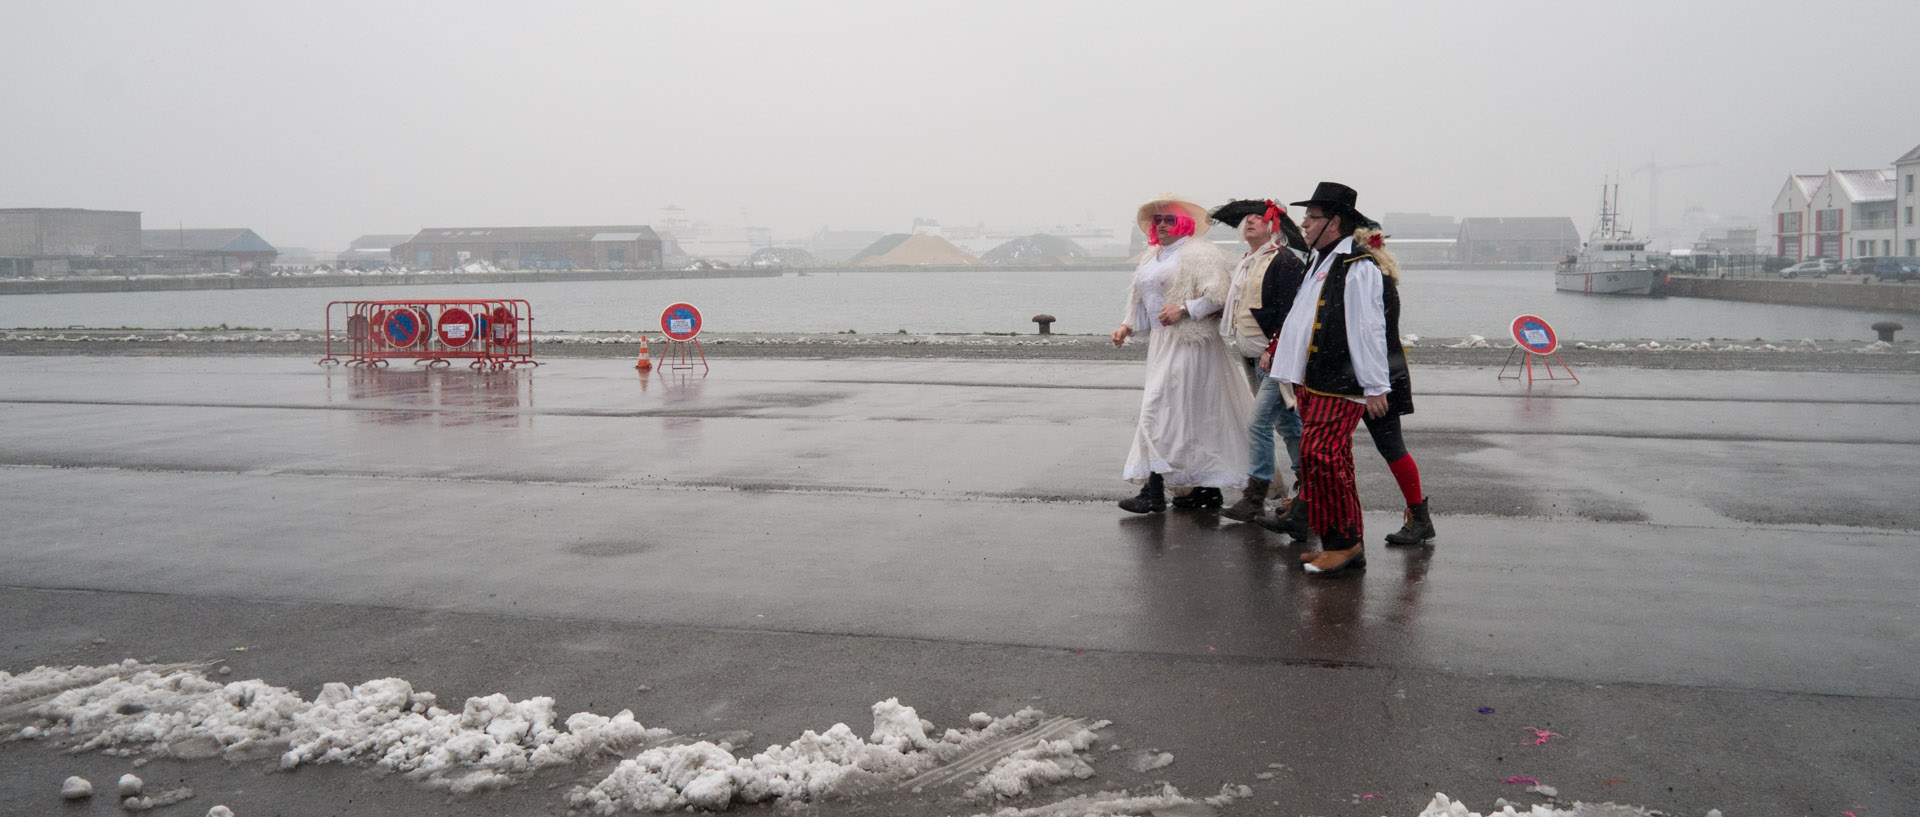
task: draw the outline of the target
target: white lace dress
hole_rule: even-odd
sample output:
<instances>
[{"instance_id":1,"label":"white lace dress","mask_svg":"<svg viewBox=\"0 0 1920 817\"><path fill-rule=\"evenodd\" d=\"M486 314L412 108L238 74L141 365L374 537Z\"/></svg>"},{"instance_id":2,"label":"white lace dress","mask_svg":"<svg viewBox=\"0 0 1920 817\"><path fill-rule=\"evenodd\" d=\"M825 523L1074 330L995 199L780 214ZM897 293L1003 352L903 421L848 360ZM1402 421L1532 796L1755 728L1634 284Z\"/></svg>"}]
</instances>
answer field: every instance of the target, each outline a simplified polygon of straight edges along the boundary
<instances>
[{"instance_id":1,"label":"white lace dress","mask_svg":"<svg viewBox=\"0 0 1920 817\"><path fill-rule=\"evenodd\" d=\"M1170 331L1153 331L1178 266L1178 244L1146 258L1136 270L1134 312L1136 333L1145 333L1149 344L1144 393L1137 427L1123 474L1132 483L1145 483L1151 473L1161 473L1168 489L1206 486L1238 491L1246 486L1249 467L1248 434L1253 400L1247 388L1243 365L1216 332L1207 332L1203 340L1192 340ZM1219 322L1218 305L1202 300L1188 303L1214 312L1190 320Z\"/></svg>"}]
</instances>

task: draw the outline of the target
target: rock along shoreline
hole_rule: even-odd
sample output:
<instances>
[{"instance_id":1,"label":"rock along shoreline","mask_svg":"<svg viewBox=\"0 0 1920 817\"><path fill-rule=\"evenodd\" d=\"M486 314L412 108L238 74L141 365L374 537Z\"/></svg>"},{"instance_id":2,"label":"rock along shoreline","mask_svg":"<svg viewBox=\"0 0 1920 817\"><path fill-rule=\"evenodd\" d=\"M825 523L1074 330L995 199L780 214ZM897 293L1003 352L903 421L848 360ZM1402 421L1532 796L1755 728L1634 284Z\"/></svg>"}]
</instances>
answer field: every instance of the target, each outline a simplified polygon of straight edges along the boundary
<instances>
[{"instance_id":1,"label":"rock along shoreline","mask_svg":"<svg viewBox=\"0 0 1920 817\"><path fill-rule=\"evenodd\" d=\"M864 358L1123 361L1144 360L1145 343L1130 343L1116 350L1105 335L871 334L727 333L702 336L701 348L709 358L859 359ZM1886 372L1920 373L1920 344L1853 341L1713 341L1627 339L1570 343L1561 349L1562 358L1575 366L1721 370ZM217 356L264 355L319 358L327 353L327 335L314 331L66 329L22 330L0 332L0 356ZM1511 342L1473 338L1406 338L1408 359L1412 365L1501 366L1512 352ZM635 358L642 335L637 332L565 332L539 335L534 348L535 359ZM648 335L656 357L662 352L663 340L655 333ZM335 355L346 352L342 335L332 339Z\"/></svg>"}]
</instances>

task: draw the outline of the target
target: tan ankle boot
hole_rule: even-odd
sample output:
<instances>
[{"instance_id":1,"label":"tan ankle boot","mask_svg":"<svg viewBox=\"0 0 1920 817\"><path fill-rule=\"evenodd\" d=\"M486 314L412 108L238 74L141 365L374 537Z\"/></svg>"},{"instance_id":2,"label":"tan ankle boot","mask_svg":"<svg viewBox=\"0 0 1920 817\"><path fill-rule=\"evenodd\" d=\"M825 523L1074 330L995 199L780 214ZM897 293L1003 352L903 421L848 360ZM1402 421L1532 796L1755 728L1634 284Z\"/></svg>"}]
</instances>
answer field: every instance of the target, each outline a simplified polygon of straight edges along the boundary
<instances>
[{"instance_id":1,"label":"tan ankle boot","mask_svg":"<svg viewBox=\"0 0 1920 817\"><path fill-rule=\"evenodd\" d=\"M1362 544L1356 544L1349 548L1323 551L1305 565L1306 573L1313 575L1326 576L1351 571L1360 571L1365 569L1366 563Z\"/></svg>"}]
</instances>

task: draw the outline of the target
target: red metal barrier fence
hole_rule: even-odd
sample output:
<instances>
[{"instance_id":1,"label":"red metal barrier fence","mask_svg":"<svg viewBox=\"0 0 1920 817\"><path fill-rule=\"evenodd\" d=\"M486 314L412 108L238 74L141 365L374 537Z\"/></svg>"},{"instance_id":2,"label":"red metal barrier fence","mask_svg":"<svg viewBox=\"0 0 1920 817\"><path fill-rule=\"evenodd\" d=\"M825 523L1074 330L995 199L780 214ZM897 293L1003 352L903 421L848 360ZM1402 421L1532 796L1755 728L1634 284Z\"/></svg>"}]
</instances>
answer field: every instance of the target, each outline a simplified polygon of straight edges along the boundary
<instances>
[{"instance_id":1,"label":"red metal barrier fence","mask_svg":"<svg viewBox=\"0 0 1920 817\"><path fill-rule=\"evenodd\" d=\"M318 363L356 366L385 367L394 359L411 359L417 366L450 367L455 359L469 360L469 367L478 370L540 365L532 359L533 343L531 303L520 299L481 299L477 300L398 300L329 302L326 314L326 354ZM336 325L342 329L344 351L336 354Z\"/></svg>"}]
</instances>

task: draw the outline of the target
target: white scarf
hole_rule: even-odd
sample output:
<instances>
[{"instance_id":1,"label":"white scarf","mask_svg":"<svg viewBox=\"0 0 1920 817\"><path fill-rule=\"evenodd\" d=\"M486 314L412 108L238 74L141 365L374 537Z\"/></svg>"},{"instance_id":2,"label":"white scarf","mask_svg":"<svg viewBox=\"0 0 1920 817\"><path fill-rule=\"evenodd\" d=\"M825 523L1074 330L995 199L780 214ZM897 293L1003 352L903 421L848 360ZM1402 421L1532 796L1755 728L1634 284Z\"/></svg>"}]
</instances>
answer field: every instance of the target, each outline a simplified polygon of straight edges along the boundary
<instances>
[{"instance_id":1,"label":"white scarf","mask_svg":"<svg viewBox=\"0 0 1920 817\"><path fill-rule=\"evenodd\" d=\"M1240 290L1250 268L1260 257L1277 252L1279 236L1277 234L1259 248L1250 250L1245 253L1233 272L1223 308L1220 329L1221 336L1230 342L1234 340L1234 326Z\"/></svg>"}]
</instances>

